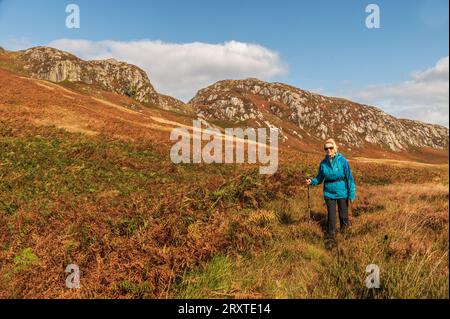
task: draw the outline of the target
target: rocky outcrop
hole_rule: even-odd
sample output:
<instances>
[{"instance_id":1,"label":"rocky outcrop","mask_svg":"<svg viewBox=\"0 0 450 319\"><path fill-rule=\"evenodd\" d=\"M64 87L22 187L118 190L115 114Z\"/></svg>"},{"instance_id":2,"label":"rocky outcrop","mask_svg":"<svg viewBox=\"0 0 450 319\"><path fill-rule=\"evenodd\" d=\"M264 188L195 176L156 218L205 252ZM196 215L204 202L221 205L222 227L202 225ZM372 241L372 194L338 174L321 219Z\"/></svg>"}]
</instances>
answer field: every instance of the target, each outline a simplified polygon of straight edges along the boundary
<instances>
[{"instance_id":1,"label":"rocky outcrop","mask_svg":"<svg viewBox=\"0 0 450 319\"><path fill-rule=\"evenodd\" d=\"M146 73L141 69L136 66L112 59L93 61L84 61L69 53L48 47L37 47L19 52L20 58L26 71L33 77L58 83L63 81L76 82L81 82L98 86L102 89L120 94L129 96L139 102L146 104L158 106L159 102L159 96L150 82Z\"/></svg>"},{"instance_id":2,"label":"rocky outcrop","mask_svg":"<svg viewBox=\"0 0 450 319\"><path fill-rule=\"evenodd\" d=\"M235 81L229 80L218 82L211 86L199 91L189 103L194 106L198 116L211 120L224 120L236 122L253 121L257 123L264 123L268 126L272 125L269 120L274 117L281 120L285 123L292 123L306 134L324 140L329 137L333 137L349 148L362 148L371 144L393 151L400 151L423 147L430 147L438 149L448 149L449 139L449 130L443 126L427 124L417 121L398 119L375 107L359 104L343 99L326 97L280 83L269 83L253 79ZM302 139L301 134L293 130L292 135ZM281 130L284 125L279 125Z\"/></svg>"},{"instance_id":3,"label":"rocky outcrop","mask_svg":"<svg viewBox=\"0 0 450 319\"><path fill-rule=\"evenodd\" d=\"M33 77L54 82L81 82L130 97L141 103L188 114L194 113L200 118L207 120L221 120L258 126L279 127L281 139L286 140L290 137L297 139L311 138L323 140L330 136L338 139L340 143L349 148L362 148L373 145L392 151L401 151L424 147L439 149L448 149L449 141L449 130L444 127L411 120L398 119L375 107L356 103L343 99L327 97L306 91L281 83L269 83L253 79L236 81L228 80L218 82L202 90L187 104L168 96L157 93L144 71L136 66L114 60L84 61L69 53L47 47L37 47L22 51L19 51L17 55L24 70Z\"/></svg>"},{"instance_id":4,"label":"rocky outcrop","mask_svg":"<svg viewBox=\"0 0 450 319\"><path fill-rule=\"evenodd\" d=\"M195 112L186 104L182 101L170 96L162 94L159 94L159 107L165 110L178 112L181 113L186 114L195 115Z\"/></svg>"}]
</instances>

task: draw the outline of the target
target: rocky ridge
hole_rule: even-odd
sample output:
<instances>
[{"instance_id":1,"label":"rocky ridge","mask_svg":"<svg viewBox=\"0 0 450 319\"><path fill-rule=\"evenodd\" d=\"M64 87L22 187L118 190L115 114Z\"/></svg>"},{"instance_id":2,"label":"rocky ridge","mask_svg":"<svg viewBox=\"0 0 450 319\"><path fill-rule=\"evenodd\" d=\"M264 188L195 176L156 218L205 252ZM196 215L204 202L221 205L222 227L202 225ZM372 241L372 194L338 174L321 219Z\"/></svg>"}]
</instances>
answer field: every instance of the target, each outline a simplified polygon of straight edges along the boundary
<instances>
[{"instance_id":1,"label":"rocky ridge","mask_svg":"<svg viewBox=\"0 0 450 319\"><path fill-rule=\"evenodd\" d=\"M69 53L48 47L37 47L19 52L24 68L32 77L58 83L66 81L73 82L81 82L96 85L105 90L114 92L131 97L137 101L146 104L155 105L159 105L159 95L151 84L145 71L133 65L112 59L92 61L85 61Z\"/></svg>"},{"instance_id":2,"label":"rocky ridge","mask_svg":"<svg viewBox=\"0 0 450 319\"><path fill-rule=\"evenodd\" d=\"M48 47L36 47L27 50L19 51L18 56L25 71L32 77L59 83L64 81L91 84L105 90L128 96L143 104L169 110L196 115L205 120L229 121L238 124L279 128L282 141L291 138L302 140L308 136L320 141L333 136L343 145L349 148L362 148L373 145L395 152L425 147L437 149L448 149L449 139L449 128L416 121L395 118L376 107L355 103L344 99L322 96L281 83L268 83L254 78L243 80L227 80L221 81L199 91L187 105L180 100L158 93L152 85L145 71L133 65L112 59L92 61L85 61L69 53Z\"/></svg>"},{"instance_id":3,"label":"rocky ridge","mask_svg":"<svg viewBox=\"0 0 450 319\"><path fill-rule=\"evenodd\" d=\"M428 124L417 121L398 119L375 107L356 103L343 99L323 96L306 91L281 83L270 83L255 79L227 80L218 82L200 91L189 103L193 105L198 115L208 120L222 120L231 121L236 123L250 121L266 126L273 126L269 119L275 117L285 122L293 123L299 130L290 133L301 140L306 134L322 140L333 136L348 148L362 148L369 144L375 145L393 151L409 150L413 148L428 147L439 149L447 149L449 142L449 131L446 127Z\"/></svg>"}]
</instances>

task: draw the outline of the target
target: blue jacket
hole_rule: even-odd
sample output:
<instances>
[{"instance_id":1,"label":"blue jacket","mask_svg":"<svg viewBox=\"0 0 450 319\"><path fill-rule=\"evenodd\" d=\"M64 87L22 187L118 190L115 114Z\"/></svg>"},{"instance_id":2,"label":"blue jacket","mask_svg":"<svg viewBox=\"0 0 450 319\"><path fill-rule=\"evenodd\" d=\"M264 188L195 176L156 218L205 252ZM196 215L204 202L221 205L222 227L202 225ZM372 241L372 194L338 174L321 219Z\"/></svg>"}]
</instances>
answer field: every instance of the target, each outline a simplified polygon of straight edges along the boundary
<instances>
[{"instance_id":1,"label":"blue jacket","mask_svg":"<svg viewBox=\"0 0 450 319\"><path fill-rule=\"evenodd\" d=\"M312 185L315 186L324 182L323 190L324 196L332 199L347 198L354 201L356 194L356 189L354 179L348 162L342 154L338 152L335 156L331 164L329 156L327 154L324 160L320 163L319 170L317 177L312 180Z\"/></svg>"}]
</instances>

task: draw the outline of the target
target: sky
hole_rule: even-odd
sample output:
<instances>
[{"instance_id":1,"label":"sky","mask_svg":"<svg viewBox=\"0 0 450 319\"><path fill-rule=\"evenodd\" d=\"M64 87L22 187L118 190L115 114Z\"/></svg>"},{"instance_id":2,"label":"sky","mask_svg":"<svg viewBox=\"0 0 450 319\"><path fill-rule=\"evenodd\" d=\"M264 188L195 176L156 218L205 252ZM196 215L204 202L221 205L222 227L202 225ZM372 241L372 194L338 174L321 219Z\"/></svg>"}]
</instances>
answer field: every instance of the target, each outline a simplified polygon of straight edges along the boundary
<instances>
[{"instance_id":1,"label":"sky","mask_svg":"<svg viewBox=\"0 0 450 319\"><path fill-rule=\"evenodd\" d=\"M255 77L266 81L287 83L299 88L330 96L337 96L378 107L395 116L449 126L449 38L448 0L319 0L311 1L289 0L268 1L260 0L194 0L188 1L160 0L110 0L68 0L0 0L0 46L10 50L17 50L39 45L47 45L68 51L84 59L114 58L138 65L147 72L152 83L159 92L187 101L199 90L219 80ZM66 25L66 6L72 3L80 7L80 29L69 29ZM380 28L367 29L366 20L370 13L366 12L367 4L376 3L380 10Z\"/></svg>"}]
</instances>

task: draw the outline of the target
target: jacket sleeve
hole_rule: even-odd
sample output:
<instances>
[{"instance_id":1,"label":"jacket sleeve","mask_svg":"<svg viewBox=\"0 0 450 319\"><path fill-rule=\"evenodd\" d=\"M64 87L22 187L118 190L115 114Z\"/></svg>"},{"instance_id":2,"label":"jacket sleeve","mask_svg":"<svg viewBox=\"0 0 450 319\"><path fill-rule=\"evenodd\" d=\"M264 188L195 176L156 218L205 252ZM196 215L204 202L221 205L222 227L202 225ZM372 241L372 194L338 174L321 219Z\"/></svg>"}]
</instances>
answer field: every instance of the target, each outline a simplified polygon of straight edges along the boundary
<instances>
[{"instance_id":1,"label":"jacket sleeve","mask_svg":"<svg viewBox=\"0 0 450 319\"><path fill-rule=\"evenodd\" d=\"M347 160L344 160L344 172L347 182L347 195L350 200L354 200L356 196L356 187L355 183L349 164Z\"/></svg>"},{"instance_id":2,"label":"jacket sleeve","mask_svg":"<svg viewBox=\"0 0 450 319\"><path fill-rule=\"evenodd\" d=\"M314 186L321 184L323 182L324 178L322 163L321 163L319 167L319 171L317 177L313 179L311 185Z\"/></svg>"}]
</instances>

